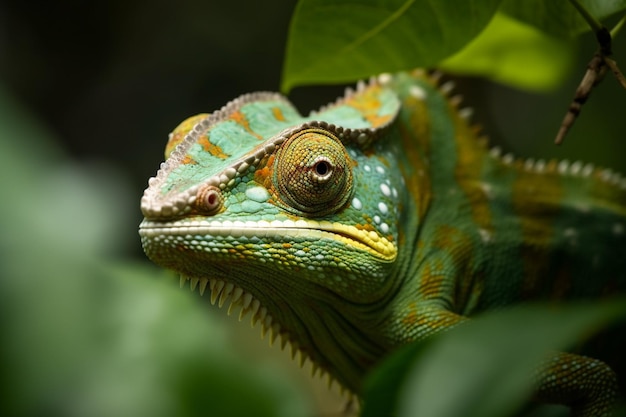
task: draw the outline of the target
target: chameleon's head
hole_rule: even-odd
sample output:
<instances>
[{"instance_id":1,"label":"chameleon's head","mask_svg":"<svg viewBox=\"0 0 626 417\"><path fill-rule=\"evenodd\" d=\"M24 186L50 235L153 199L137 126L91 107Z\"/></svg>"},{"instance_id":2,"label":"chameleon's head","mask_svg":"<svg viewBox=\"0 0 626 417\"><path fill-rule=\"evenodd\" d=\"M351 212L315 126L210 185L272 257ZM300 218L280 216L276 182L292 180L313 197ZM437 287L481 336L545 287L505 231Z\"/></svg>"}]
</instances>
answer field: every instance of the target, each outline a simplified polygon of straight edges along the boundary
<instances>
[{"instance_id":1,"label":"chameleon's head","mask_svg":"<svg viewBox=\"0 0 626 417\"><path fill-rule=\"evenodd\" d=\"M307 333L310 338L336 337L343 326L328 322L329 317L350 321L386 294L388 276L398 251L398 226L404 193L401 173L393 156L399 149L388 133L399 107L398 99L392 93L374 83L354 92L309 117L302 117L285 98L277 94L257 93L240 97L213 114L196 116L182 123L172 134L166 150L166 158L140 202L145 219L139 227L143 248L150 259L162 266L176 271L203 291L210 282L213 302L230 299L272 327L272 317L308 355L314 356L323 341L302 340ZM322 326L331 336L319 335L315 322L328 321ZM324 364L324 358L313 358Z\"/></svg>"}]
</instances>

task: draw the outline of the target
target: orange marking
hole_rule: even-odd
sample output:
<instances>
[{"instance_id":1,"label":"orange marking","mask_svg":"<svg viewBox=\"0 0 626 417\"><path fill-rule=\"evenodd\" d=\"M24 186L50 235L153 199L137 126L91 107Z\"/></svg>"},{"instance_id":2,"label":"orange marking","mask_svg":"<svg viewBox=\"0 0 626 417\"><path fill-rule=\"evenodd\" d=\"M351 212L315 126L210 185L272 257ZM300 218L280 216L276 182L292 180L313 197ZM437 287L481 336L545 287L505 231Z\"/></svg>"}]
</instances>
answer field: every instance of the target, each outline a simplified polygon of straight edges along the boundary
<instances>
[{"instance_id":1,"label":"orange marking","mask_svg":"<svg viewBox=\"0 0 626 417\"><path fill-rule=\"evenodd\" d=\"M516 169L517 176L512 185L512 202L515 211L518 215L524 244L520 250L520 256L523 260L524 276L521 291L523 297L529 297L547 293L547 281L538 278L545 277L552 259L549 250L554 234L553 223L558 217L561 209L560 204L563 198L562 179L557 170L557 165L556 161L550 161L546 166L546 171L543 175Z\"/></svg>"},{"instance_id":2,"label":"orange marking","mask_svg":"<svg viewBox=\"0 0 626 417\"><path fill-rule=\"evenodd\" d=\"M458 229L448 225L442 225L437 228L432 244L433 247L442 249L449 254L453 265L466 265L469 259L471 263L472 252L471 254L472 242L470 236ZM425 294L429 294L435 296L442 293L443 278L449 274L446 270L446 265L443 258L437 258L428 264L421 282L425 286L422 290ZM460 294L462 300L468 295Z\"/></svg>"},{"instance_id":3,"label":"orange marking","mask_svg":"<svg viewBox=\"0 0 626 417\"><path fill-rule=\"evenodd\" d=\"M451 106L449 110L455 117L455 126L456 130L455 141L457 149L457 159L455 170L455 178L469 201L473 220L480 228L490 232L493 231L492 219L488 196L481 186L481 179L485 157L487 150L484 144L477 140L473 128L463 119L458 114L456 108Z\"/></svg>"},{"instance_id":4,"label":"orange marking","mask_svg":"<svg viewBox=\"0 0 626 417\"><path fill-rule=\"evenodd\" d=\"M198 140L198 144L202 146L204 150L212 155L221 159L225 159L229 157L229 155L223 152L220 147L210 142L210 135L204 135Z\"/></svg>"},{"instance_id":5,"label":"orange marking","mask_svg":"<svg viewBox=\"0 0 626 417\"><path fill-rule=\"evenodd\" d=\"M275 156L274 153L268 157L267 161L264 166L257 169L254 174L255 181L264 186L269 190L273 189L271 180L273 173L273 164Z\"/></svg>"},{"instance_id":6,"label":"orange marking","mask_svg":"<svg viewBox=\"0 0 626 417\"><path fill-rule=\"evenodd\" d=\"M358 230L375 231L377 230L370 224L355 224L355 226Z\"/></svg>"},{"instance_id":7,"label":"orange marking","mask_svg":"<svg viewBox=\"0 0 626 417\"><path fill-rule=\"evenodd\" d=\"M398 124L402 141L402 149L406 156L407 163L401 163L400 168L406 181L407 193L413 200L417 209L417 213L421 222L426 212L431 196L431 187L427 166L425 160L430 151L430 139L431 135L430 118L424 103L414 98L405 100L404 104L407 108L407 112L411 115L407 125L403 123Z\"/></svg>"},{"instance_id":8,"label":"orange marking","mask_svg":"<svg viewBox=\"0 0 626 417\"><path fill-rule=\"evenodd\" d=\"M431 263L427 263L425 266L420 278L420 293L427 297L430 295L438 295L441 291L441 287L443 283L444 276L440 273L433 270Z\"/></svg>"},{"instance_id":9,"label":"orange marking","mask_svg":"<svg viewBox=\"0 0 626 417\"><path fill-rule=\"evenodd\" d=\"M273 107L272 110L272 112L275 118L279 121L285 121L285 119L284 115L279 107Z\"/></svg>"},{"instance_id":10,"label":"orange marking","mask_svg":"<svg viewBox=\"0 0 626 417\"><path fill-rule=\"evenodd\" d=\"M406 325L407 327L412 328L414 324L418 323L418 317L415 303L411 303L408 307L409 311L402 319L402 323Z\"/></svg>"},{"instance_id":11,"label":"orange marking","mask_svg":"<svg viewBox=\"0 0 626 417\"><path fill-rule=\"evenodd\" d=\"M384 125L388 123L391 119L391 115L385 115L381 116L377 115L367 115L367 120L375 127Z\"/></svg>"},{"instance_id":12,"label":"orange marking","mask_svg":"<svg viewBox=\"0 0 626 417\"><path fill-rule=\"evenodd\" d=\"M198 122L208 116L208 114L198 114L198 115L190 117L186 119L182 122L173 130L171 135L166 145L165 152L165 157L168 158L171 153L180 142L182 142L187 133L189 133Z\"/></svg>"},{"instance_id":13,"label":"orange marking","mask_svg":"<svg viewBox=\"0 0 626 417\"><path fill-rule=\"evenodd\" d=\"M251 129L248 121L245 116L241 111L238 111L233 113L230 117L230 119L234 121L244 128L247 132L251 134L260 140L263 140L264 138L255 132Z\"/></svg>"},{"instance_id":14,"label":"orange marking","mask_svg":"<svg viewBox=\"0 0 626 417\"><path fill-rule=\"evenodd\" d=\"M186 155L184 159L183 159L181 163L186 165L189 164L195 164L196 162L195 160L188 155Z\"/></svg>"},{"instance_id":15,"label":"orange marking","mask_svg":"<svg viewBox=\"0 0 626 417\"><path fill-rule=\"evenodd\" d=\"M381 89L379 86L374 86L346 100L345 104L354 108L364 115L362 116L374 127L378 127L389 122L391 118L391 115L385 115L379 116L378 113L381 107L381 103L379 99L379 93Z\"/></svg>"}]
</instances>

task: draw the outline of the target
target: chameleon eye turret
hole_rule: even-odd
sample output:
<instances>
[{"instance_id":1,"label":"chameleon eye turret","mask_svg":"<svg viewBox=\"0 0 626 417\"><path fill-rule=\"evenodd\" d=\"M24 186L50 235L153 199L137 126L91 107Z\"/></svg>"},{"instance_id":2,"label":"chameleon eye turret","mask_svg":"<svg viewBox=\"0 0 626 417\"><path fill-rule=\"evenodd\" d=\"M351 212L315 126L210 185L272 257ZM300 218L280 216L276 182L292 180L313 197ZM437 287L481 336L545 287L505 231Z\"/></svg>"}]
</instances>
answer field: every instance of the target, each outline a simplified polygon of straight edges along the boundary
<instances>
[{"instance_id":1,"label":"chameleon eye turret","mask_svg":"<svg viewBox=\"0 0 626 417\"><path fill-rule=\"evenodd\" d=\"M333 213L345 206L352 196L353 178L350 158L343 144L332 133L319 129L308 129L293 135L279 148L274 159L274 176L273 181L276 187L276 196L289 211L309 217L317 217Z\"/></svg>"}]
</instances>

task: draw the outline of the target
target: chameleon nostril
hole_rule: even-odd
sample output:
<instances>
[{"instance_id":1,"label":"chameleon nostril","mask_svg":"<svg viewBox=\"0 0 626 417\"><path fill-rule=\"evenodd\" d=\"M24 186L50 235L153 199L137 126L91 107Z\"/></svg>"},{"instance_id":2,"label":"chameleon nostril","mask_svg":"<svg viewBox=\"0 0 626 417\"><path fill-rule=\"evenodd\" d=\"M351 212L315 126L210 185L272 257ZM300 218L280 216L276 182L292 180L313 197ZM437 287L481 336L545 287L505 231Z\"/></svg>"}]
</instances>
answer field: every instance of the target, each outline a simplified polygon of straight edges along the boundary
<instances>
[{"instance_id":1,"label":"chameleon nostril","mask_svg":"<svg viewBox=\"0 0 626 417\"><path fill-rule=\"evenodd\" d=\"M206 214L213 214L217 213L220 209L222 205L222 196L221 192L219 188L212 185L208 185L203 187L198 191L196 200L195 204L197 209L202 212Z\"/></svg>"}]
</instances>

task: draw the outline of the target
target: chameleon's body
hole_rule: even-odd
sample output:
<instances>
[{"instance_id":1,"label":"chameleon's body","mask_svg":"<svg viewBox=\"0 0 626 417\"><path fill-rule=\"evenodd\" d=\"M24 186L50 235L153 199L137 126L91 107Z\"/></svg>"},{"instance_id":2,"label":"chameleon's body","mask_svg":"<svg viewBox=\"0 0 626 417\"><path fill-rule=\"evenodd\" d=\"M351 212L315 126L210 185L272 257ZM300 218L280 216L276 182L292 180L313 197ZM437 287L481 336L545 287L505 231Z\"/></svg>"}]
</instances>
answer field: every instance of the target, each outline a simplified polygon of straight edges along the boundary
<instances>
[{"instance_id":1,"label":"chameleon's body","mask_svg":"<svg viewBox=\"0 0 626 417\"><path fill-rule=\"evenodd\" d=\"M266 93L244 96L211 115L201 115L184 122L172 135L165 154L169 156L143 196L141 208L146 218L139 229L145 251L154 262L177 271L202 291L209 285L214 299L233 301L286 340L348 388L358 393L363 376L384 354L403 344L449 328L477 313L524 300L594 298L625 290L626 282L626 179L584 164L517 160L488 149L467 120L467 111L457 109L458 101L418 70L412 74L384 75L309 117L301 117L282 96ZM588 416L607 412L615 377L603 363L576 355L554 354L558 369L549 364L541 368L537 398L551 402L581 401L577 413ZM591 386L603 394L594 401L592 389L579 391L581 379L599 376ZM560 365L578 365L583 369L576 381Z\"/></svg>"}]
</instances>

